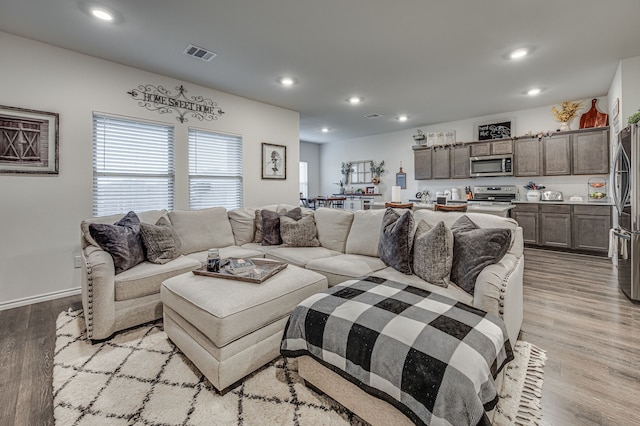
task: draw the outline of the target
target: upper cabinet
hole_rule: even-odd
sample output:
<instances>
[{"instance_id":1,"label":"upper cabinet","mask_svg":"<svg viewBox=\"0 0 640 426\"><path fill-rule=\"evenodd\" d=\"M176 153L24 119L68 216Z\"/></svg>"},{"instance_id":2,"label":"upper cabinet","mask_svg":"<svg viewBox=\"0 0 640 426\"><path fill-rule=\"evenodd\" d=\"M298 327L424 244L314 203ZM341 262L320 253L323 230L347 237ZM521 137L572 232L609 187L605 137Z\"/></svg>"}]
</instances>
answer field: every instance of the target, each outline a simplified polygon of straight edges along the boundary
<instances>
[{"instance_id":1,"label":"upper cabinet","mask_svg":"<svg viewBox=\"0 0 640 426\"><path fill-rule=\"evenodd\" d=\"M607 174L609 171L609 133L608 129L599 128L588 132L572 134L572 174Z\"/></svg>"},{"instance_id":2,"label":"upper cabinet","mask_svg":"<svg viewBox=\"0 0 640 426\"><path fill-rule=\"evenodd\" d=\"M448 179L451 177L450 154L450 148L442 148L440 149L436 149L433 151L432 164L432 179Z\"/></svg>"},{"instance_id":3,"label":"upper cabinet","mask_svg":"<svg viewBox=\"0 0 640 426\"><path fill-rule=\"evenodd\" d=\"M514 141L514 170L515 176L538 176L542 174L540 140L536 138L521 138Z\"/></svg>"},{"instance_id":4,"label":"upper cabinet","mask_svg":"<svg viewBox=\"0 0 640 426\"><path fill-rule=\"evenodd\" d=\"M456 146L451 149L451 178L470 178L470 165L469 161L470 155L470 149L471 149L469 145L465 145L461 146Z\"/></svg>"},{"instance_id":5,"label":"upper cabinet","mask_svg":"<svg viewBox=\"0 0 640 426\"><path fill-rule=\"evenodd\" d=\"M476 156L483 156L505 154L509 154L513 153L513 142L510 138L505 140L499 140L488 142L474 143L470 144L470 155L475 157Z\"/></svg>"},{"instance_id":6,"label":"upper cabinet","mask_svg":"<svg viewBox=\"0 0 640 426\"><path fill-rule=\"evenodd\" d=\"M542 139L543 173L545 175L571 175L571 135L567 134L558 134L547 138Z\"/></svg>"},{"instance_id":7,"label":"upper cabinet","mask_svg":"<svg viewBox=\"0 0 640 426\"><path fill-rule=\"evenodd\" d=\"M414 178L418 180L432 179L432 156L433 150L428 148L414 147Z\"/></svg>"}]
</instances>

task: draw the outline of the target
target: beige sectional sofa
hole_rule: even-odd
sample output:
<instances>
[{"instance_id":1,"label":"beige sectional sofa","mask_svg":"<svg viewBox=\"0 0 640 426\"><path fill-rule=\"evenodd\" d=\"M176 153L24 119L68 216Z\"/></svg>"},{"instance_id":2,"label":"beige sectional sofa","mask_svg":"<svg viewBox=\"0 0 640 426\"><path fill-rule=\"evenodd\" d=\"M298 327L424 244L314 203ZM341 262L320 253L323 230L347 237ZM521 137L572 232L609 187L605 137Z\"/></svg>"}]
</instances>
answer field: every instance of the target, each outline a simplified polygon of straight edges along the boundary
<instances>
[{"instance_id":1,"label":"beige sectional sofa","mask_svg":"<svg viewBox=\"0 0 640 426\"><path fill-rule=\"evenodd\" d=\"M218 247L222 257L264 257L288 262L326 276L330 286L365 275L377 276L408 284L448 296L495 314L505 321L511 342L515 344L522 323L523 311L523 269L524 265L522 231L512 219L477 213L436 212L421 210L414 212L415 223L424 220L432 225L443 220L448 227L465 214L481 228L507 228L512 230L511 243L506 255L497 263L484 268L477 278L473 296L452 283L445 287L426 282L415 275L406 275L386 265L378 256L378 246L380 231L385 210L364 210L353 212L337 209L321 208L315 211L303 208L303 215L314 215L320 247L299 247L267 246L254 242L256 208L243 208L227 212L223 207L194 211L176 210L168 212L164 210L138 213L140 221L153 224L162 216L168 217L182 244L181 256L164 264L141 263L116 275L112 257L94 241L89 232L89 223L116 223L123 215L89 219L81 224L81 241L84 260L82 286L82 291L88 337L95 340L108 338L114 332L163 317L160 297L160 286L164 280L200 267L205 261L208 248ZM279 212L296 208L289 205L273 205L260 208Z\"/></svg>"}]
</instances>

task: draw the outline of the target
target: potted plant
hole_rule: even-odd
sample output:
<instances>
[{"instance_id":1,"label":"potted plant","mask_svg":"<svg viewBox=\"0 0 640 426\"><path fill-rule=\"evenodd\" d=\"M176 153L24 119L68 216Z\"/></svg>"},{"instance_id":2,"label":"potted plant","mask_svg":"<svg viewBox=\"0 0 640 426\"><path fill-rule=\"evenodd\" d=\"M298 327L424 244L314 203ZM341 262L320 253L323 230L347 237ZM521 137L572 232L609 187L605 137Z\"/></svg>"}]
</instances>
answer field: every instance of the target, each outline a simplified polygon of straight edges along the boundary
<instances>
[{"instance_id":1,"label":"potted plant","mask_svg":"<svg viewBox=\"0 0 640 426\"><path fill-rule=\"evenodd\" d=\"M344 184L340 186L343 187L349 184L349 179L351 174L354 170L352 167L352 162L342 162L341 169L341 174L345 177L340 181Z\"/></svg>"},{"instance_id":2,"label":"potted plant","mask_svg":"<svg viewBox=\"0 0 640 426\"><path fill-rule=\"evenodd\" d=\"M380 178L381 174L385 171L384 167L385 163L384 160L379 163L377 163L374 161L370 161L370 171L372 175L372 182L375 186L376 185L380 183Z\"/></svg>"},{"instance_id":3,"label":"potted plant","mask_svg":"<svg viewBox=\"0 0 640 426\"><path fill-rule=\"evenodd\" d=\"M339 192L340 194L344 194L345 192L344 181L342 179L338 182L336 183L334 183L340 187Z\"/></svg>"}]
</instances>

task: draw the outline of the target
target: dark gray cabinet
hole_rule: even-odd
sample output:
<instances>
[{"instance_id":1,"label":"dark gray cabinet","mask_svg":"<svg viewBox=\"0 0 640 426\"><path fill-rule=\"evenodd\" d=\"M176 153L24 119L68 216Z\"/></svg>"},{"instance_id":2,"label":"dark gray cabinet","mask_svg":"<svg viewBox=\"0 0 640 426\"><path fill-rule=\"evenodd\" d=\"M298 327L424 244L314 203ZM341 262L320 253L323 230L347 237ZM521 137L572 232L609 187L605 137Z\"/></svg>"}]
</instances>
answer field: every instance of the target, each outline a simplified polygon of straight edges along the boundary
<instances>
[{"instance_id":1,"label":"dark gray cabinet","mask_svg":"<svg viewBox=\"0 0 640 426\"><path fill-rule=\"evenodd\" d=\"M449 179L451 176L450 153L450 149L448 148L433 149L432 166L432 179Z\"/></svg>"},{"instance_id":2,"label":"dark gray cabinet","mask_svg":"<svg viewBox=\"0 0 640 426\"><path fill-rule=\"evenodd\" d=\"M571 175L571 135L567 134L558 134L542 140L543 160L543 175Z\"/></svg>"},{"instance_id":3,"label":"dark gray cabinet","mask_svg":"<svg viewBox=\"0 0 640 426\"><path fill-rule=\"evenodd\" d=\"M573 247L582 250L601 251L605 252L608 251L609 239L609 231L611 227L611 215L612 211L610 206L581 206L575 205L573 212L572 228L573 242Z\"/></svg>"},{"instance_id":4,"label":"dark gray cabinet","mask_svg":"<svg viewBox=\"0 0 640 426\"><path fill-rule=\"evenodd\" d=\"M523 239L525 244L543 247L551 247L603 253L608 252L609 236L609 231L611 227L611 206L582 205L533 203L518 204L511 212L512 217L516 220L523 231Z\"/></svg>"},{"instance_id":5,"label":"dark gray cabinet","mask_svg":"<svg viewBox=\"0 0 640 426\"><path fill-rule=\"evenodd\" d=\"M607 129L584 131L572 134L572 173L577 175L584 174L605 174L609 173L609 148L608 137L609 133Z\"/></svg>"},{"instance_id":6,"label":"dark gray cabinet","mask_svg":"<svg viewBox=\"0 0 640 426\"><path fill-rule=\"evenodd\" d=\"M572 231L571 220L571 205L541 205L540 220L540 244L544 246L567 248L572 248L571 229Z\"/></svg>"},{"instance_id":7,"label":"dark gray cabinet","mask_svg":"<svg viewBox=\"0 0 640 426\"><path fill-rule=\"evenodd\" d=\"M470 166L469 162L470 154L470 146L465 145L463 146L458 146L451 148L451 178L457 179L458 178L470 178Z\"/></svg>"},{"instance_id":8,"label":"dark gray cabinet","mask_svg":"<svg viewBox=\"0 0 640 426\"><path fill-rule=\"evenodd\" d=\"M518 139L514 141L514 170L515 176L540 176L542 171L541 162L541 151L540 146L541 142L536 138L525 138L523 139Z\"/></svg>"},{"instance_id":9,"label":"dark gray cabinet","mask_svg":"<svg viewBox=\"0 0 640 426\"><path fill-rule=\"evenodd\" d=\"M509 154L513 153L513 142L510 138L505 140L499 140L488 142L477 142L470 145L471 149L470 156L483 156L505 154Z\"/></svg>"},{"instance_id":10,"label":"dark gray cabinet","mask_svg":"<svg viewBox=\"0 0 640 426\"><path fill-rule=\"evenodd\" d=\"M432 156L433 150L428 148L414 148L414 178L418 180L432 179Z\"/></svg>"},{"instance_id":11,"label":"dark gray cabinet","mask_svg":"<svg viewBox=\"0 0 640 426\"><path fill-rule=\"evenodd\" d=\"M516 220L523 231L523 239L524 243L534 245L539 245L539 204L517 204L515 209L512 209L511 216Z\"/></svg>"}]
</instances>

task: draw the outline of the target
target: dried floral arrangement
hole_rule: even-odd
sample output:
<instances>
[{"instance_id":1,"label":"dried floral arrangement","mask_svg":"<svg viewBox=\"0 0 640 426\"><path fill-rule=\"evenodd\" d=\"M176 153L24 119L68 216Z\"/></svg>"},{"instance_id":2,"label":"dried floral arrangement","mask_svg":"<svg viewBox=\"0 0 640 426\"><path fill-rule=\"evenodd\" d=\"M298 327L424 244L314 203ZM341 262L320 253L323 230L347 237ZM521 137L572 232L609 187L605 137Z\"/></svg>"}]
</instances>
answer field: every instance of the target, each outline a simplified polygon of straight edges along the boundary
<instances>
[{"instance_id":1,"label":"dried floral arrangement","mask_svg":"<svg viewBox=\"0 0 640 426\"><path fill-rule=\"evenodd\" d=\"M582 105L582 101L579 102L562 102L560 105L560 109L555 108L557 107L552 107L552 112L558 122L568 122L576 116L578 111Z\"/></svg>"}]
</instances>

